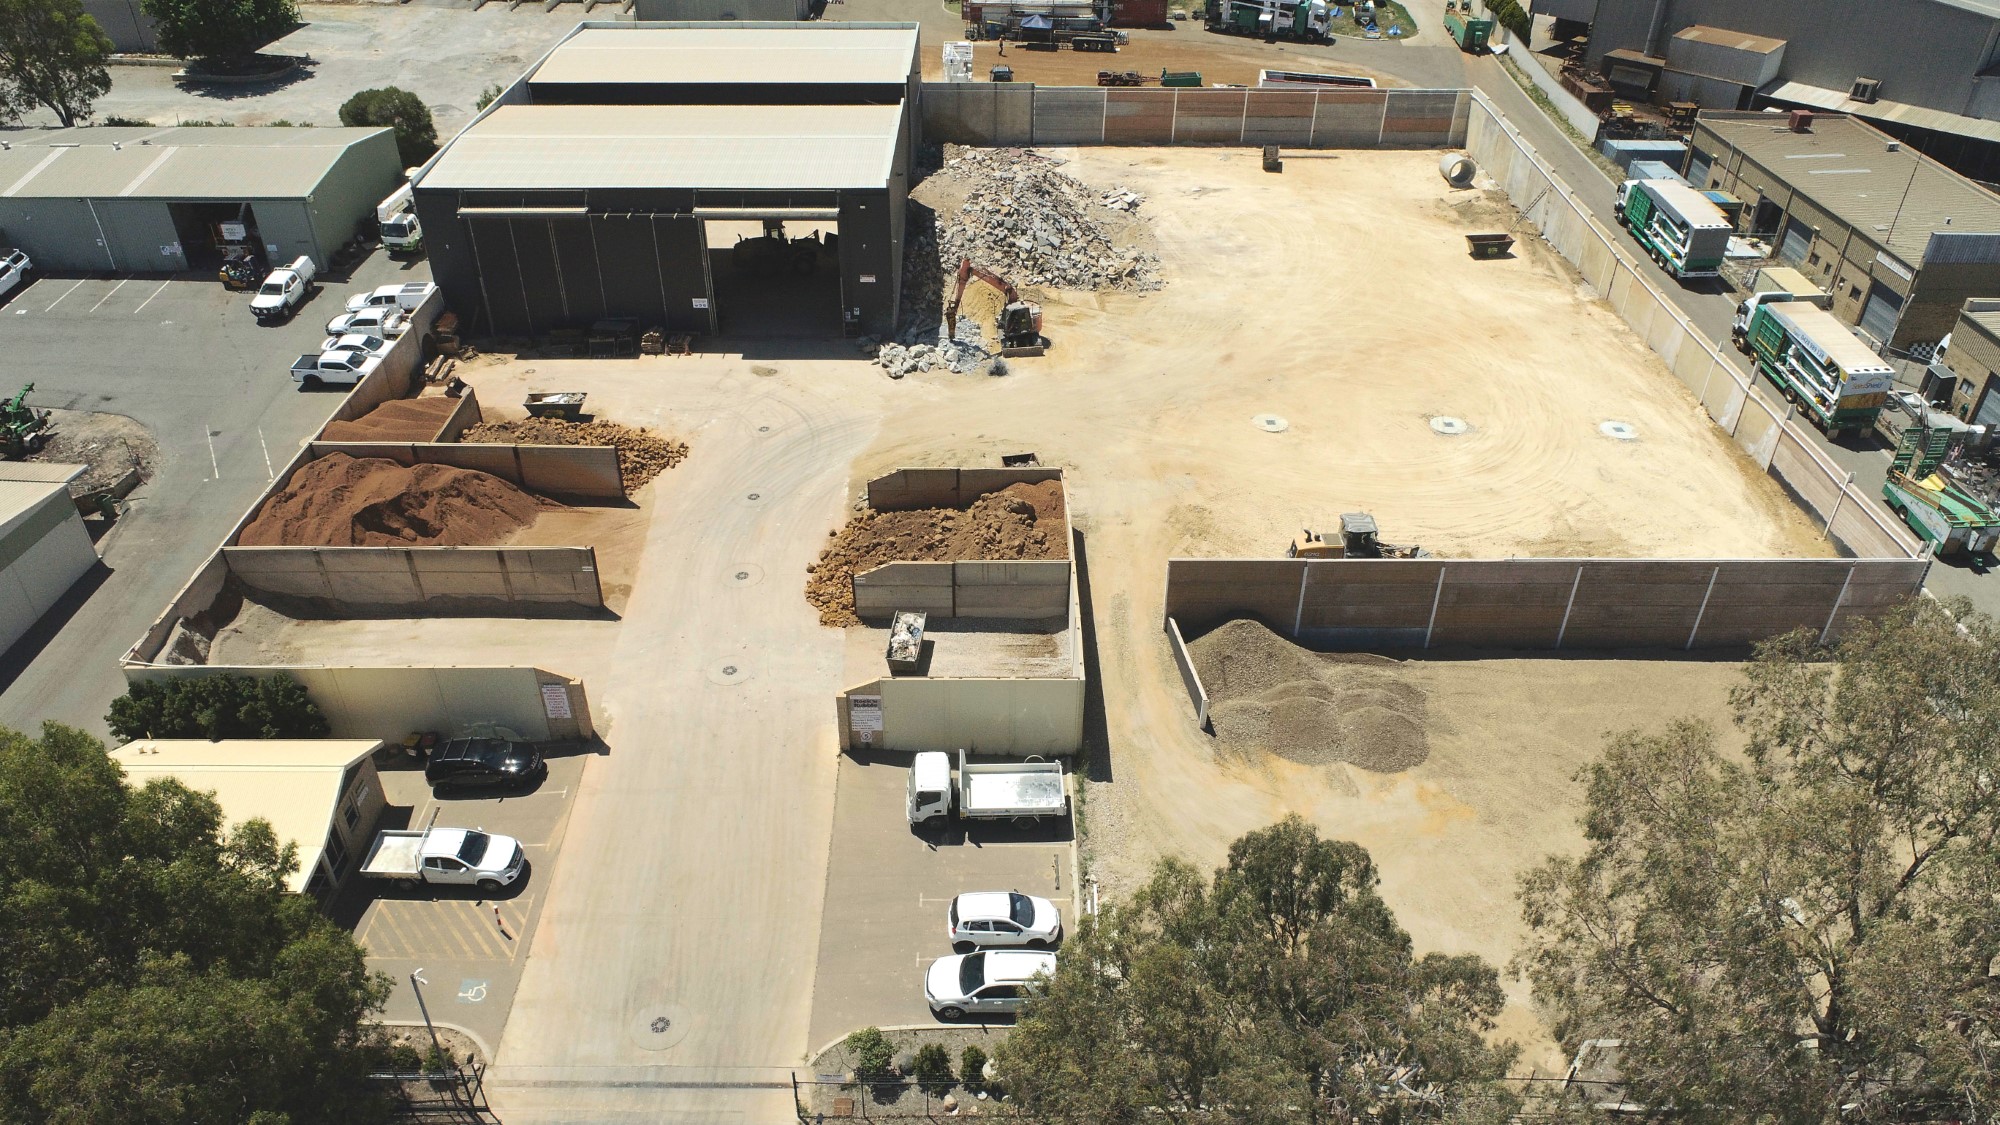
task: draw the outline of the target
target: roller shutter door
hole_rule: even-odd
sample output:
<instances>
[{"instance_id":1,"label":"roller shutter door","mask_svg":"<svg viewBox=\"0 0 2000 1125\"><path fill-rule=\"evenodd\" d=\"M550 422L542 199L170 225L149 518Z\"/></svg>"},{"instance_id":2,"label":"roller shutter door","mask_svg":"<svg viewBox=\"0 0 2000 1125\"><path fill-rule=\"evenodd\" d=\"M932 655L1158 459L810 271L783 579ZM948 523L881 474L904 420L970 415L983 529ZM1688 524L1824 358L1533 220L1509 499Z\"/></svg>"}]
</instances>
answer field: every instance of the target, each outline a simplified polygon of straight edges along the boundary
<instances>
[{"instance_id":1,"label":"roller shutter door","mask_svg":"<svg viewBox=\"0 0 2000 1125\"><path fill-rule=\"evenodd\" d=\"M1792 218L1787 222L1778 251L1777 257L1788 264L1796 266L1805 259L1809 251L1812 239L1812 231L1810 225L1798 218Z\"/></svg>"},{"instance_id":2,"label":"roller shutter door","mask_svg":"<svg viewBox=\"0 0 2000 1125\"><path fill-rule=\"evenodd\" d=\"M1904 301L1903 297L1878 282L1874 282L1871 286L1863 311L1860 324L1863 330L1879 341L1888 342L1893 336Z\"/></svg>"},{"instance_id":3,"label":"roller shutter door","mask_svg":"<svg viewBox=\"0 0 2000 1125\"><path fill-rule=\"evenodd\" d=\"M1707 184L1714 157L1697 149L1692 151L1690 162L1684 177L1690 185L1698 190L1702 190L1708 188Z\"/></svg>"}]
</instances>

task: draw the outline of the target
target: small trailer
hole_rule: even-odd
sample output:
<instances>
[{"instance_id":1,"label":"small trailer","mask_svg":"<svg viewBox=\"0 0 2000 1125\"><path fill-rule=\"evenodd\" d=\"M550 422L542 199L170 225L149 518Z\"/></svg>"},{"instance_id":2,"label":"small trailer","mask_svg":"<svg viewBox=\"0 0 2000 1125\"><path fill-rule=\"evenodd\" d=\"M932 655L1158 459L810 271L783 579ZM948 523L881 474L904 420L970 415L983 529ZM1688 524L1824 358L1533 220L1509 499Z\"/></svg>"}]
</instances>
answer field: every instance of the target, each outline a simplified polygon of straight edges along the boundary
<instances>
[{"instance_id":1,"label":"small trailer","mask_svg":"<svg viewBox=\"0 0 2000 1125\"><path fill-rule=\"evenodd\" d=\"M946 817L955 812L963 820L1034 820L1065 815L1067 808L1066 785L1062 763L1033 757L1020 761L992 763L970 763L966 749L958 750L958 775L954 786L950 756L941 751L918 752L909 775L907 813L911 825Z\"/></svg>"}]
</instances>

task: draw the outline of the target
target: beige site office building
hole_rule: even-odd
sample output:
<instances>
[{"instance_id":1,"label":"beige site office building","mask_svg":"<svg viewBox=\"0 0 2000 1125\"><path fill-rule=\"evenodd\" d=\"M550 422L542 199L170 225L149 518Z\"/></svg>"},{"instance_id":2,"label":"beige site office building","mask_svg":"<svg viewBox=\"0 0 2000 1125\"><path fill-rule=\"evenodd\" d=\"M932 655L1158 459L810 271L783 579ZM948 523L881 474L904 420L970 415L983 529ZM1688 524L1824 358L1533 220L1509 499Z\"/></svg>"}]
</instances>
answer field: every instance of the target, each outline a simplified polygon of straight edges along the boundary
<instances>
[{"instance_id":1,"label":"beige site office building","mask_svg":"<svg viewBox=\"0 0 2000 1125\"><path fill-rule=\"evenodd\" d=\"M300 866L287 883L292 892L311 892L324 901L358 865L387 800L372 757L384 743L368 739L250 740L148 740L135 741L110 752L131 785L139 786L156 777L174 778L193 790L214 794L227 825L233 827L253 818L271 823L280 843L296 844Z\"/></svg>"}]
</instances>

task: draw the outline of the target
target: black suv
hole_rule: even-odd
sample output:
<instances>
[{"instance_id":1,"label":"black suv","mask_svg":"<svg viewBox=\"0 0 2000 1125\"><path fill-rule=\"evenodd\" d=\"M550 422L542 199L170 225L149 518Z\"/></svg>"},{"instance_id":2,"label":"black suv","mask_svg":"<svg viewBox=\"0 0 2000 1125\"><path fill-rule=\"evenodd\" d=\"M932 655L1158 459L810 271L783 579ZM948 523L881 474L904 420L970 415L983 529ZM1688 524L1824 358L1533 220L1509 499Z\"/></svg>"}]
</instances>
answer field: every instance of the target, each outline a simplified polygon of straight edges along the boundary
<instances>
[{"instance_id":1,"label":"black suv","mask_svg":"<svg viewBox=\"0 0 2000 1125\"><path fill-rule=\"evenodd\" d=\"M527 788L539 782L547 773L546 763L538 751L528 744L497 738L458 738L447 741L432 750L425 769L426 779L435 789L460 788Z\"/></svg>"}]
</instances>

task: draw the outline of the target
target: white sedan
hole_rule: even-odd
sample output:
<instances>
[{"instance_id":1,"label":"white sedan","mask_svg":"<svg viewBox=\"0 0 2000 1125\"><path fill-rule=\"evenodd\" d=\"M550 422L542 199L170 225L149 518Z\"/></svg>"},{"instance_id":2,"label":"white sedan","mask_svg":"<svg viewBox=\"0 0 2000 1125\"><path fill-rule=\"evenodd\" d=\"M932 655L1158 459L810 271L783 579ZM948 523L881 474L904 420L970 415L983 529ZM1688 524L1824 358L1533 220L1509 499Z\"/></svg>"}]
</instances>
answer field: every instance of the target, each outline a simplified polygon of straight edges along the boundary
<instances>
[{"instance_id":1,"label":"white sedan","mask_svg":"<svg viewBox=\"0 0 2000 1125\"><path fill-rule=\"evenodd\" d=\"M408 313L395 306L372 306L355 312L345 312L332 318L325 327L328 336L338 336L350 333L368 333L388 338L397 338L408 326Z\"/></svg>"},{"instance_id":2,"label":"white sedan","mask_svg":"<svg viewBox=\"0 0 2000 1125\"><path fill-rule=\"evenodd\" d=\"M982 1015L1017 1013L1039 990L1035 978L1054 974L1057 955L1045 952L993 950L943 957L932 963L925 976L925 997L934 1014L946 1020L958 1020L969 1014Z\"/></svg>"},{"instance_id":3,"label":"white sedan","mask_svg":"<svg viewBox=\"0 0 2000 1125\"><path fill-rule=\"evenodd\" d=\"M377 357L384 356L394 343L379 336L362 333L351 333L327 338L322 345L322 353L328 353L338 350L353 350Z\"/></svg>"},{"instance_id":4,"label":"white sedan","mask_svg":"<svg viewBox=\"0 0 2000 1125\"><path fill-rule=\"evenodd\" d=\"M964 952L983 946L1022 946L1041 948L1054 944L1061 939L1062 928L1059 910L1050 900L1013 892L979 892L962 894L953 899L948 912L948 935L955 951Z\"/></svg>"}]
</instances>

